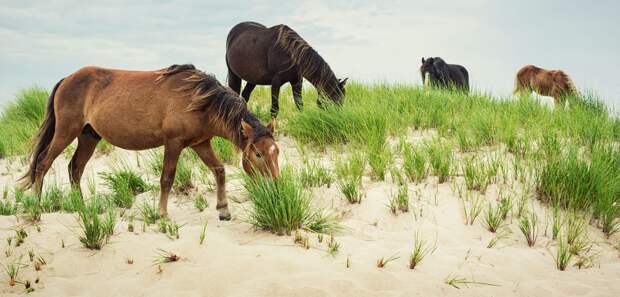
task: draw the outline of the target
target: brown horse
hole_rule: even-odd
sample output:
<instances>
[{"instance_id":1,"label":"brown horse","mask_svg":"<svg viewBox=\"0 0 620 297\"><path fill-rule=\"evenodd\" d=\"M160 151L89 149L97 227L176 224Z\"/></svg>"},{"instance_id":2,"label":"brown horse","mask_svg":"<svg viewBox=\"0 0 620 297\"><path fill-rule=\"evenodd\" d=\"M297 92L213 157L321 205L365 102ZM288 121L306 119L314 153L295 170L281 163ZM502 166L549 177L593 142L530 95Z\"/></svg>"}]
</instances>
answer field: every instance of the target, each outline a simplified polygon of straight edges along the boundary
<instances>
[{"instance_id":1,"label":"brown horse","mask_svg":"<svg viewBox=\"0 0 620 297\"><path fill-rule=\"evenodd\" d=\"M565 103L567 96L578 95L578 92L569 76L564 72L560 70L547 70L531 65L526 65L518 71L515 80L514 94L529 93L533 91L543 96L549 96L553 97L556 105L563 104Z\"/></svg>"},{"instance_id":2,"label":"brown horse","mask_svg":"<svg viewBox=\"0 0 620 297\"><path fill-rule=\"evenodd\" d=\"M303 77L311 82L319 92L319 98L316 103L321 107L321 97L326 96L335 103L341 104L345 93L345 86L347 79L339 80L325 61L306 41L293 30L285 25L279 25L268 28L261 24L253 22L243 22L233 27L227 36L226 53L226 60L228 68L228 81L230 88L239 94L247 101L256 85L271 85L272 104L271 111L272 117L276 118L279 110L279 95L280 87L287 82L291 83L295 104L299 110L303 107L302 95ZM247 83L241 94L241 79L246 80Z\"/></svg>"},{"instance_id":3,"label":"brown horse","mask_svg":"<svg viewBox=\"0 0 620 297\"><path fill-rule=\"evenodd\" d=\"M243 152L243 168L250 175L256 169L264 175L277 178L279 174L278 159L279 151L272 135L273 123L265 127L248 110L244 101L236 94L219 83L214 77L196 69L193 65L174 65L158 71L130 71L86 66L57 83L50 96L44 121L35 139L29 170L22 179L26 188L33 186L36 194L40 195L45 174L59 154L77 137L78 145L69 165L69 173L72 186L78 189L84 167L92 155L98 142L103 138L113 145L130 150L142 150L164 146L164 159L161 179L160 214L166 217L168 196L174 180L176 165L182 150L190 146L215 175L217 186L217 205L220 220L229 220L230 216L225 191L225 174L223 165L216 157L210 143L212 137L219 136L227 139Z\"/></svg>"}]
</instances>

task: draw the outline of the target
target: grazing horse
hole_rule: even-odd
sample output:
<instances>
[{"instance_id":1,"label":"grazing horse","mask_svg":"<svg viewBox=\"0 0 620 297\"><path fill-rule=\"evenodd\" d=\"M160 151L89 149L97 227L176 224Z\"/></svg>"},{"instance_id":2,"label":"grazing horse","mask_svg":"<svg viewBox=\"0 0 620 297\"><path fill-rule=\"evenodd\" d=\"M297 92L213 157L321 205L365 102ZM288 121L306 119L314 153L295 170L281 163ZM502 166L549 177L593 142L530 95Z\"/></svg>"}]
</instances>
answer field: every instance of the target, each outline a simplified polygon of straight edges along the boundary
<instances>
[{"instance_id":1,"label":"grazing horse","mask_svg":"<svg viewBox=\"0 0 620 297\"><path fill-rule=\"evenodd\" d=\"M526 65L517 72L513 94L531 93L533 91L543 96L549 96L553 97L556 105L565 104L567 96L575 95L578 96L579 94L570 77L564 72L560 70L547 70L531 65Z\"/></svg>"},{"instance_id":2,"label":"grazing horse","mask_svg":"<svg viewBox=\"0 0 620 297\"><path fill-rule=\"evenodd\" d=\"M432 85L444 88L454 87L467 92L469 91L469 77L467 69L460 65L452 64L448 64L440 57L433 57L426 59L423 57L421 61L422 63L420 70L424 86Z\"/></svg>"},{"instance_id":3,"label":"grazing horse","mask_svg":"<svg viewBox=\"0 0 620 297\"><path fill-rule=\"evenodd\" d=\"M233 27L227 36L226 51L226 61L228 69L228 83L230 87L247 101L256 85L271 85L271 91L272 101L271 114L273 118L277 117L279 109L279 95L280 87L287 82L291 84L295 103L298 109L302 108L302 87L304 78L312 83L317 89L319 93L317 104L321 106L321 97L325 96L337 104L341 104L345 93L345 86L347 79L339 80L325 61L306 41L293 30L285 25L279 25L268 28L261 24L253 22L243 22ZM240 92L242 79L247 82L241 94Z\"/></svg>"},{"instance_id":4,"label":"grazing horse","mask_svg":"<svg viewBox=\"0 0 620 297\"><path fill-rule=\"evenodd\" d=\"M157 71L136 71L116 70L97 67L85 67L63 79L56 84L49 98L45 118L35 139L29 169L22 179L24 188L34 187L35 193L40 196L45 175L55 159L74 139L78 138L78 146L69 164L70 183L77 189L85 166L102 138L113 145L130 150L143 150L164 146L164 153L159 211L162 216L167 216L167 201L174 179L177 162L183 149L189 147L195 151L199 157L215 174L217 186L217 206L220 220L231 220L225 193L225 168L215 155L210 141L216 135L227 139L243 152L243 168L249 174L253 174L255 169L264 175L277 178L279 174L278 159L278 148L272 135L273 122L265 128L247 108L245 102L235 93L220 84L213 76L196 69L193 65L175 65Z\"/></svg>"}]
</instances>

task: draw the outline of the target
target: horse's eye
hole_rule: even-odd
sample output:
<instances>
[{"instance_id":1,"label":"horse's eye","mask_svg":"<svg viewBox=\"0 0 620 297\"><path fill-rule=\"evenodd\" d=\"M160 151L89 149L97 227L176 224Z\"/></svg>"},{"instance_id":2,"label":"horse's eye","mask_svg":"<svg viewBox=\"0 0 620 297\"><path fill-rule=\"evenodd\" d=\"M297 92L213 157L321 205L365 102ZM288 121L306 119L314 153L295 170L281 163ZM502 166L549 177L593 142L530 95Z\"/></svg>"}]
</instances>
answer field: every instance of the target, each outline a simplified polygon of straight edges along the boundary
<instances>
[{"instance_id":1,"label":"horse's eye","mask_svg":"<svg viewBox=\"0 0 620 297\"><path fill-rule=\"evenodd\" d=\"M255 155L257 159L261 159L262 158L261 154L257 152Z\"/></svg>"}]
</instances>

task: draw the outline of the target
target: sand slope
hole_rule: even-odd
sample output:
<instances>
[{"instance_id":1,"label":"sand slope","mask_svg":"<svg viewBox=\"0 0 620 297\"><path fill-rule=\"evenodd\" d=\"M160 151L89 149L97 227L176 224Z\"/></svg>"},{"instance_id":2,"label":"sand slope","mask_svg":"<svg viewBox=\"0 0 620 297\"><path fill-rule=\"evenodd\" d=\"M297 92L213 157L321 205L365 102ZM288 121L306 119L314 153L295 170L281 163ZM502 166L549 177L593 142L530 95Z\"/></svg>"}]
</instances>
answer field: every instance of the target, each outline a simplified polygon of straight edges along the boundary
<instances>
[{"instance_id":1,"label":"sand slope","mask_svg":"<svg viewBox=\"0 0 620 297\"><path fill-rule=\"evenodd\" d=\"M541 235L535 247L529 249L513 218L508 228L513 232L493 248L485 248L494 235L486 230L479 219L473 226L465 226L459 200L451 189L449 182L437 185L436 178L432 177L424 184L410 184L412 211L394 216L386 206L390 197L398 189L390 181L378 182L365 178L364 185L366 196L360 205L348 205L335 186L313 189L313 197L341 218L345 231L335 239L341 244L339 253L332 257L327 252L327 237L319 244L317 235L309 234L310 250L294 244L292 236L279 236L253 229L242 219L245 207L250 205L238 180L229 181L228 194L242 203L232 203L233 222L219 222L215 208L215 193L206 192L210 207L201 213L195 209L189 197L175 194L169 206L171 218L181 224L180 239L171 239L157 231L157 226L148 226L144 232L140 221L136 221L134 233L127 232L127 221L119 220L115 234L101 251L86 250L79 244L77 215L64 213L43 214L39 233L34 226L27 226L28 237L21 247L11 247L12 257L0 256L2 266L21 254L26 254L21 261L29 266L22 268L19 279L40 280L31 296L545 296L620 296L620 263L617 236L606 240L597 229L590 227L589 236L595 243L592 252L598 254L595 267L587 269L568 268L564 273L556 270L554 263L555 243L544 234L546 210L533 201L540 218ZM100 184L96 172L108 170L113 160L123 160L138 169L138 160L145 154L115 150L110 156L99 156L88 164L82 186L86 188L86 178L91 176ZM437 249L414 270L407 268L415 231L420 232L431 243L436 240ZM26 167L18 157L10 160L0 160L0 188L11 187ZM6 237L15 235L12 228L20 224L15 217L1 216L0 221L0 249L7 250ZM282 163L292 163L299 155L292 140L281 137ZM172 251L181 257L180 261L159 266L152 264L158 248ZM56 179L63 187L67 187L66 158L57 161L47 181ZM25 295L22 285L8 286L8 277L3 273L0 277L0 296ZM26 256L30 248L48 260L41 272L36 272ZM460 284L460 290L443 282L450 276L478 283ZM376 267L377 258L393 255L401 257L381 269ZM329 165L339 153L329 150L322 155L322 161ZM205 244L199 245L199 236L205 219L208 223ZM158 192L149 192L139 196L137 201L156 199ZM492 185L487 192L487 199L497 198L497 185ZM140 168L150 182L156 183L159 178ZM414 135L410 139L417 142L421 135ZM345 267L348 257L352 267ZM196 191L206 191L201 185Z\"/></svg>"}]
</instances>

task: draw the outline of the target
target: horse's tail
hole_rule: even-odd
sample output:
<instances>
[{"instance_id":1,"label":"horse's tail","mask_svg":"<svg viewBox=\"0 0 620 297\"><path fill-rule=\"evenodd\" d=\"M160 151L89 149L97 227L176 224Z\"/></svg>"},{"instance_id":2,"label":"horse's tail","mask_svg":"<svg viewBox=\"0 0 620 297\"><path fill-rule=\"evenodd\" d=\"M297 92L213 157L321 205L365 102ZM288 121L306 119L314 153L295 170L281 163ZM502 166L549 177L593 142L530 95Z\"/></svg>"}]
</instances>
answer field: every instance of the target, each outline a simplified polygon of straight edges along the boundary
<instances>
[{"instance_id":1,"label":"horse's tail","mask_svg":"<svg viewBox=\"0 0 620 297\"><path fill-rule=\"evenodd\" d=\"M288 26L284 25L279 25L278 32L276 41L276 45L287 53L288 53L291 59L292 63L291 67L298 66L300 73L311 82L316 85L318 83L320 84L320 80L328 76L334 76L330 68L322 58L304 39ZM319 81L311 81L314 79Z\"/></svg>"},{"instance_id":2,"label":"horse's tail","mask_svg":"<svg viewBox=\"0 0 620 297\"><path fill-rule=\"evenodd\" d=\"M516 75L515 74L514 84L513 95L515 95L519 94L522 90L522 86L520 78L521 71L518 71Z\"/></svg>"},{"instance_id":3,"label":"horse's tail","mask_svg":"<svg viewBox=\"0 0 620 297\"><path fill-rule=\"evenodd\" d=\"M47 105L45 117L40 127L38 132L33 140L33 149L29 155L30 163L29 168L25 175L20 179L21 185L24 189L30 188L34 184L37 166L41 157L47 150L55 132L55 123L54 100L56 91L64 79L63 78L55 85L49 97Z\"/></svg>"}]
</instances>

